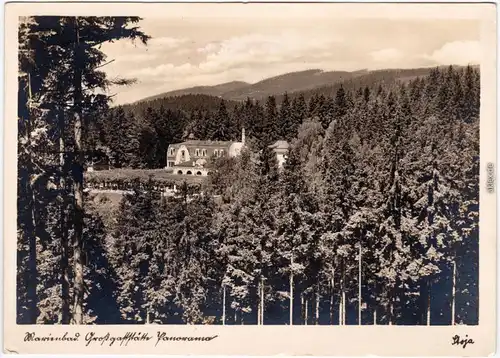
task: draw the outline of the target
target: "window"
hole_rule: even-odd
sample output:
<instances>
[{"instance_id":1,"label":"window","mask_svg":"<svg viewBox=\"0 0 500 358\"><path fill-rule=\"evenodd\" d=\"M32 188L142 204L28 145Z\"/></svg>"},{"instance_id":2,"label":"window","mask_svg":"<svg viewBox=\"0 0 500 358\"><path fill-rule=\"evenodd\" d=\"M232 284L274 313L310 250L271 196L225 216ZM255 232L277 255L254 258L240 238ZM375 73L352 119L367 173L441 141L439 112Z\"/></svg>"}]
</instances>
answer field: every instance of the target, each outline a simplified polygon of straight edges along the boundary
<instances>
[{"instance_id":1,"label":"window","mask_svg":"<svg viewBox=\"0 0 500 358\"><path fill-rule=\"evenodd\" d=\"M180 170L176 173L179 175L182 175L183 174L182 170Z\"/></svg>"},{"instance_id":2,"label":"window","mask_svg":"<svg viewBox=\"0 0 500 358\"><path fill-rule=\"evenodd\" d=\"M173 161L169 161L168 163L168 167L173 167L174 166L174 162Z\"/></svg>"},{"instance_id":3,"label":"window","mask_svg":"<svg viewBox=\"0 0 500 358\"><path fill-rule=\"evenodd\" d=\"M219 153L220 153L219 156L222 157L224 156L224 150L221 149Z\"/></svg>"},{"instance_id":4,"label":"window","mask_svg":"<svg viewBox=\"0 0 500 358\"><path fill-rule=\"evenodd\" d=\"M182 160L185 160L185 152L183 149L181 152L181 156Z\"/></svg>"},{"instance_id":5,"label":"window","mask_svg":"<svg viewBox=\"0 0 500 358\"><path fill-rule=\"evenodd\" d=\"M218 157L218 150L216 150L218 149L214 150L214 156Z\"/></svg>"},{"instance_id":6,"label":"window","mask_svg":"<svg viewBox=\"0 0 500 358\"><path fill-rule=\"evenodd\" d=\"M199 171L195 174L198 176L201 176L202 175L201 171Z\"/></svg>"},{"instance_id":7,"label":"window","mask_svg":"<svg viewBox=\"0 0 500 358\"><path fill-rule=\"evenodd\" d=\"M187 171L186 174L188 175L192 175L192 172L191 171Z\"/></svg>"},{"instance_id":8,"label":"window","mask_svg":"<svg viewBox=\"0 0 500 358\"><path fill-rule=\"evenodd\" d=\"M173 148L170 149L170 154L171 156L175 154L175 149Z\"/></svg>"},{"instance_id":9,"label":"window","mask_svg":"<svg viewBox=\"0 0 500 358\"><path fill-rule=\"evenodd\" d=\"M206 149L202 149L202 156L205 157L207 156L207 152Z\"/></svg>"},{"instance_id":10,"label":"window","mask_svg":"<svg viewBox=\"0 0 500 358\"><path fill-rule=\"evenodd\" d=\"M200 156L200 151L201 150L197 149L195 151L195 156L198 156L196 157Z\"/></svg>"}]
</instances>

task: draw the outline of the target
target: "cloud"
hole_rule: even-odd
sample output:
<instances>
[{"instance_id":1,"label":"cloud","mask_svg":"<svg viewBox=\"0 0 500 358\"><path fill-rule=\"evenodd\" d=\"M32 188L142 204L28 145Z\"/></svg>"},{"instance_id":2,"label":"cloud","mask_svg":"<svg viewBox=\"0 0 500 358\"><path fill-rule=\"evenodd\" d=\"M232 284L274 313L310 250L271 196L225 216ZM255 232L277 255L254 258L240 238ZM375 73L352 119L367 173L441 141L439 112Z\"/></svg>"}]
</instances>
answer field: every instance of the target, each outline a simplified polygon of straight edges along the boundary
<instances>
[{"instance_id":1,"label":"cloud","mask_svg":"<svg viewBox=\"0 0 500 358\"><path fill-rule=\"evenodd\" d=\"M402 59L403 55L403 53L397 49L393 48L385 48L387 49L383 49L371 52L370 55L373 60L379 62L393 62Z\"/></svg>"},{"instance_id":2,"label":"cloud","mask_svg":"<svg viewBox=\"0 0 500 358\"><path fill-rule=\"evenodd\" d=\"M434 51L431 55L424 55L423 57L442 65L451 64L460 65L475 64L480 63L482 53L479 41L453 41L445 44L439 49Z\"/></svg>"},{"instance_id":3,"label":"cloud","mask_svg":"<svg viewBox=\"0 0 500 358\"><path fill-rule=\"evenodd\" d=\"M130 41L118 41L107 45L114 50L117 49L132 50L136 49L143 50L147 48L153 51L159 50L172 49L176 48L189 41L187 38L163 37L153 37L148 41L147 46L138 41L134 42Z\"/></svg>"},{"instance_id":4,"label":"cloud","mask_svg":"<svg viewBox=\"0 0 500 358\"><path fill-rule=\"evenodd\" d=\"M148 47L153 49L172 49L177 48L182 45L189 41L187 38L183 38L163 37L159 37L155 38L152 38L148 43Z\"/></svg>"},{"instance_id":5,"label":"cloud","mask_svg":"<svg viewBox=\"0 0 500 358\"><path fill-rule=\"evenodd\" d=\"M170 63L169 63L151 67L147 67L138 69L130 72L132 76L140 78L157 78L158 80L162 80L165 78L174 78L183 77L191 73L196 70L196 66L194 66L189 63L185 63L179 66L176 66Z\"/></svg>"},{"instance_id":6,"label":"cloud","mask_svg":"<svg viewBox=\"0 0 500 358\"><path fill-rule=\"evenodd\" d=\"M135 63L139 65L153 61L158 59L169 53L182 50L184 45L189 41L187 38L163 37L149 39L147 46L145 46L140 43L134 43L130 41L120 41L113 43L106 44L103 46L106 54L110 57L116 59L116 63Z\"/></svg>"},{"instance_id":7,"label":"cloud","mask_svg":"<svg viewBox=\"0 0 500 358\"><path fill-rule=\"evenodd\" d=\"M158 56L159 55L148 51L144 53L130 54L126 56L122 56L114 59L120 63L142 63L150 61L154 61Z\"/></svg>"},{"instance_id":8,"label":"cloud","mask_svg":"<svg viewBox=\"0 0 500 358\"><path fill-rule=\"evenodd\" d=\"M202 53L212 53L219 49L221 47L221 43L219 42L210 42L210 43L197 49L197 52Z\"/></svg>"},{"instance_id":9,"label":"cloud","mask_svg":"<svg viewBox=\"0 0 500 358\"><path fill-rule=\"evenodd\" d=\"M295 31L284 31L280 33L271 35L257 33L234 37L228 39L217 43L210 43L204 47L198 50L203 53L207 54L206 60L200 64L200 68L206 71L214 71L231 68L237 68L242 66L257 65L267 66L271 63L285 63L309 55L313 55L320 58L331 56L333 50L335 46L342 42L342 39L337 36L330 34L319 34L302 33Z\"/></svg>"},{"instance_id":10,"label":"cloud","mask_svg":"<svg viewBox=\"0 0 500 358\"><path fill-rule=\"evenodd\" d=\"M240 36L235 36L222 41L208 43L203 46L192 49L192 55L201 56L198 63L190 61L175 65L171 63L162 63L148 66L131 71L130 75L147 80L159 81L161 79L172 82L179 78L185 79L186 75L191 79L207 78L214 74L218 78L226 77L228 71L244 76L253 71L261 73L267 73L266 69L278 67L278 72L282 73L279 68L291 68L291 64L305 62L304 58L311 59L301 67L310 68L310 62L323 62L335 56L335 47L342 43L340 38L330 34L313 36L293 31L284 31L278 34L269 35L257 33ZM189 51L181 46L180 51L189 58Z\"/></svg>"}]
</instances>

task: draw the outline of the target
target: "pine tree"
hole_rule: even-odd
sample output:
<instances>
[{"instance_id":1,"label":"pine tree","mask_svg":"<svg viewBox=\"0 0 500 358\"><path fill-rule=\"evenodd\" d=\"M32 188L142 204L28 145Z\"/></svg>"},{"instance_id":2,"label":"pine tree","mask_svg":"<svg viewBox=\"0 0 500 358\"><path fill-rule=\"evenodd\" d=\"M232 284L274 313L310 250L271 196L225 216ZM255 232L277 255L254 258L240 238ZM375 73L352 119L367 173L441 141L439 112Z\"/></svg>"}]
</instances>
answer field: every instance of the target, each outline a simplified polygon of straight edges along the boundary
<instances>
[{"instance_id":1,"label":"pine tree","mask_svg":"<svg viewBox=\"0 0 500 358\"><path fill-rule=\"evenodd\" d=\"M300 125L304 122L307 117L307 105L303 94L302 94L292 100L292 128L291 132L293 133L293 137L295 137L298 129Z\"/></svg>"},{"instance_id":2,"label":"pine tree","mask_svg":"<svg viewBox=\"0 0 500 358\"><path fill-rule=\"evenodd\" d=\"M71 136L72 142L71 171L72 177L71 181L75 195L75 199L72 207L73 217L72 223L74 236L73 251L75 266L74 285L73 289L74 297L73 321L78 324L83 323L83 283L82 238L84 213L83 208L83 170L85 151L81 134L85 132L87 120L92 117L92 113L105 106L109 98L102 94L94 92L98 88L102 89L114 83L123 84L128 81L120 80L114 82L107 79L103 72L97 69L105 62L105 55L94 47L104 42L124 38L140 38L146 42L147 37L136 28L128 28L128 24L137 22L138 18L84 18L62 17L33 17L27 29L29 36L37 36L41 34L44 42L51 45L48 52L39 53L45 60L40 61L44 68L44 76L51 73L53 86L48 93L48 105L53 108L54 104L51 99L70 104L67 114L71 121L73 129ZM36 90L42 98L47 88L38 85ZM53 129L58 127L50 123ZM32 44L27 44L30 49Z\"/></svg>"},{"instance_id":3,"label":"pine tree","mask_svg":"<svg viewBox=\"0 0 500 358\"><path fill-rule=\"evenodd\" d=\"M279 110L278 123L278 138L283 139L289 141L294 138L295 134L293 122L291 105L289 97L287 93L285 93Z\"/></svg>"},{"instance_id":4,"label":"pine tree","mask_svg":"<svg viewBox=\"0 0 500 358\"><path fill-rule=\"evenodd\" d=\"M261 142L262 148L267 145L269 145L277 140L279 135L278 120L278 112L276 100L274 96L269 96L266 101L265 105L264 118L264 125L262 133Z\"/></svg>"}]
</instances>

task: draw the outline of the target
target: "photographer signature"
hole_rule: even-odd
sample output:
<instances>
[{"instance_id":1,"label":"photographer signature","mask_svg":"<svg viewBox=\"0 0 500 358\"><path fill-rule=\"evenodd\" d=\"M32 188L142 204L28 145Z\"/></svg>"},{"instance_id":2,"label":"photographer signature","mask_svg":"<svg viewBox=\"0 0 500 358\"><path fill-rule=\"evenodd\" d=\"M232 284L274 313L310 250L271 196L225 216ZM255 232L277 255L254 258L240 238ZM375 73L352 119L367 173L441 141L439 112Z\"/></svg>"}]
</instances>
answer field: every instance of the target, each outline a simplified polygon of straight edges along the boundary
<instances>
[{"instance_id":1,"label":"photographer signature","mask_svg":"<svg viewBox=\"0 0 500 358\"><path fill-rule=\"evenodd\" d=\"M467 336L469 335L465 335L465 338L462 339L459 335L456 335L452 337L452 345L458 345L465 349L468 344L472 344L471 345L475 343L472 339Z\"/></svg>"}]
</instances>

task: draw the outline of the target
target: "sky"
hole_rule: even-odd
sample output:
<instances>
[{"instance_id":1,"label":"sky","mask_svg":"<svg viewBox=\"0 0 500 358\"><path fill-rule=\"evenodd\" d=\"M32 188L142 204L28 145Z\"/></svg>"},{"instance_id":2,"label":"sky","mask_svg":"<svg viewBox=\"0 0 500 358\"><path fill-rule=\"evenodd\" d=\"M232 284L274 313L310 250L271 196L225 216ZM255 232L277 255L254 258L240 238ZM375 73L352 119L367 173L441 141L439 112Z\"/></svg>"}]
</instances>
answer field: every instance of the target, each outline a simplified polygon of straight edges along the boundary
<instances>
[{"instance_id":1,"label":"sky","mask_svg":"<svg viewBox=\"0 0 500 358\"><path fill-rule=\"evenodd\" d=\"M231 81L243 81L254 83L266 78L290 72L311 69L356 71L361 69L408 68L455 64L459 65L476 64L480 62L481 52L479 22L472 20L437 20L357 19L332 19L327 17L290 19L285 16L274 18L267 16L218 17L214 16L177 16L167 18L145 18L138 23L142 30L152 37L147 46L126 41L104 44L101 48L112 62L103 68L110 77L134 78L138 81L130 87L111 88L115 104L130 103L146 97L173 90L202 85L214 85Z\"/></svg>"}]
</instances>

